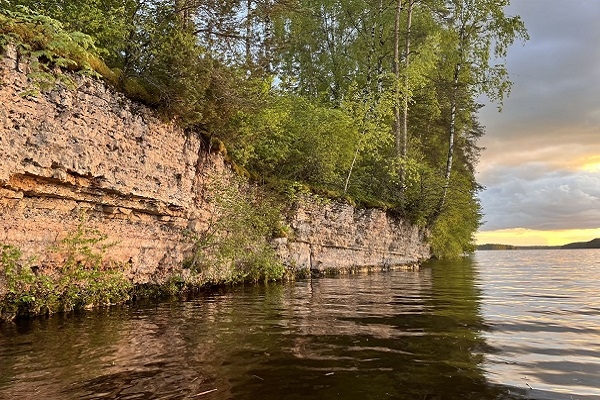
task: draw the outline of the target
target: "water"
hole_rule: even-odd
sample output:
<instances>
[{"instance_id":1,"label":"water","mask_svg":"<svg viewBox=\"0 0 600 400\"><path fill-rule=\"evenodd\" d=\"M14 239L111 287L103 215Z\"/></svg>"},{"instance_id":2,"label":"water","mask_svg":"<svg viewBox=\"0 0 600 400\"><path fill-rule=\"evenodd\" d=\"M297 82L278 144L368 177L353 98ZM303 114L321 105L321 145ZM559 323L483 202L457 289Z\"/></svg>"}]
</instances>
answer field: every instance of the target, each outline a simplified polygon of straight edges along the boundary
<instances>
[{"instance_id":1,"label":"water","mask_svg":"<svg viewBox=\"0 0 600 400\"><path fill-rule=\"evenodd\" d=\"M477 285L482 288L481 307L482 315L491 328L484 336L487 344L498 351L486 357L485 367L491 380L514 386L526 385L549 394L564 394L563 398L582 398L586 395L600 399L600 250L566 250L540 251L480 252L476 257L479 273Z\"/></svg>"},{"instance_id":2,"label":"water","mask_svg":"<svg viewBox=\"0 0 600 400\"><path fill-rule=\"evenodd\" d=\"M181 301L122 307L0 325L0 399L405 399L600 399L600 250L561 251L487 251L459 263L434 263L416 271L399 271L383 274L355 275L262 286L242 286Z\"/></svg>"}]
</instances>

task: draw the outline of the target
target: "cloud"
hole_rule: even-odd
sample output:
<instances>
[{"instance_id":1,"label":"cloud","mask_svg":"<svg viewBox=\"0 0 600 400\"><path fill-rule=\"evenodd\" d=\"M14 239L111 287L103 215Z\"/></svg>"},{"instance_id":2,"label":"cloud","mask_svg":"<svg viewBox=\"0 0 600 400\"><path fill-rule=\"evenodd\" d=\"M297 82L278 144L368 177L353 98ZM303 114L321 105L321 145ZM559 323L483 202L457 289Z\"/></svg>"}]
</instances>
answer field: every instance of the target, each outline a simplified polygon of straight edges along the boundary
<instances>
[{"instance_id":1,"label":"cloud","mask_svg":"<svg viewBox=\"0 0 600 400\"><path fill-rule=\"evenodd\" d=\"M480 195L486 222L480 230L487 231L502 229L524 228L545 231L561 229L600 229L600 95L600 23L600 1L578 0L514 0L507 13L521 15L532 39L523 46L516 44L510 49L507 65L514 84L511 96L506 100L501 115L491 106L486 106L479 115L487 133L480 144L485 147L479 169L478 180L488 189Z\"/></svg>"},{"instance_id":2,"label":"cloud","mask_svg":"<svg viewBox=\"0 0 600 400\"><path fill-rule=\"evenodd\" d=\"M480 194L486 221L481 230L486 231L519 227L540 230L589 229L600 228L600 173L588 172L575 172L563 170L548 171L544 164L535 163L512 167L499 167L489 174L488 179L490 183L487 189Z\"/></svg>"},{"instance_id":3,"label":"cloud","mask_svg":"<svg viewBox=\"0 0 600 400\"><path fill-rule=\"evenodd\" d=\"M504 140L496 138L488 141L486 149L483 154L483 159L478 169L481 174L479 180L484 180L486 184L490 184L488 176L490 172L499 167L516 166L525 164L543 166L544 171L555 169L564 169L572 171L580 170L585 165L592 163L600 154L600 131L596 133L576 132L564 132L563 137L557 137L529 134L514 140ZM523 172L530 174L529 170Z\"/></svg>"},{"instance_id":4,"label":"cloud","mask_svg":"<svg viewBox=\"0 0 600 400\"><path fill-rule=\"evenodd\" d=\"M515 44L509 51L507 63L511 78L514 83L511 95L505 102L502 114L498 114L492 105L482 109L482 120L493 137L514 140L529 136L564 138L567 131L600 133L600 75L600 25L596 23L600 18L600 2L585 0L572 0L568 2L553 0L515 0L508 12L521 15L532 38L524 45ZM583 140L592 140L589 135ZM490 148L492 143L483 143Z\"/></svg>"}]
</instances>

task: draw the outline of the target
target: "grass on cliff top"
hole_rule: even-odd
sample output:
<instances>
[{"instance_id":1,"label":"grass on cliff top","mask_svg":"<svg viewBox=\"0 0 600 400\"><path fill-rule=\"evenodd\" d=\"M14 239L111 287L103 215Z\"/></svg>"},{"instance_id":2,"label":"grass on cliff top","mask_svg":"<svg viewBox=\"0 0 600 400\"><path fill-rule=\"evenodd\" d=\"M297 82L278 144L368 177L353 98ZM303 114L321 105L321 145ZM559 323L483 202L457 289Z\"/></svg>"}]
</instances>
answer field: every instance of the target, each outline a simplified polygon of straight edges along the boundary
<instances>
[{"instance_id":1,"label":"grass on cliff top","mask_svg":"<svg viewBox=\"0 0 600 400\"><path fill-rule=\"evenodd\" d=\"M96 48L94 38L81 32L70 32L65 29L60 21L38 13L22 5L16 11L0 10L0 55L4 54L9 47L14 47L17 53L17 61L28 63L28 77L32 84L22 95L29 95L36 96L41 92L52 90L59 82L71 89L75 88L75 84L71 77L64 72L72 72L103 79L112 85L119 88L126 96L150 105L156 105L159 101L158 97L150 92L134 78L123 79L119 70L109 68L101 58L102 49Z\"/></svg>"}]
</instances>

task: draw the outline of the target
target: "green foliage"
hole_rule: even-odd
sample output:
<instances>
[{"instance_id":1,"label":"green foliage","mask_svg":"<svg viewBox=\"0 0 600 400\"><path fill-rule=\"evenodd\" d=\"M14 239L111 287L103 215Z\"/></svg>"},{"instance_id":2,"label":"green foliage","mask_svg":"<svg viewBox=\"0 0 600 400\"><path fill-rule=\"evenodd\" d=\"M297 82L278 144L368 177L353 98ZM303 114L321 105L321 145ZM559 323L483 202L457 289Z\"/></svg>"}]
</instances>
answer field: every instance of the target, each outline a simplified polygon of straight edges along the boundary
<instances>
[{"instance_id":1,"label":"green foliage","mask_svg":"<svg viewBox=\"0 0 600 400\"><path fill-rule=\"evenodd\" d=\"M508 73L504 64L500 62L491 65L490 60L501 60L506 57L508 48L516 39L527 40L528 35L520 16L507 16L504 12L504 8L510 5L510 0L449 0L447 6L448 16L447 35L445 48L452 52L443 59L455 65L459 64L463 65L461 83L470 86L476 95L481 93L486 95L493 101L497 101L501 104L503 99L510 91L511 84L508 78Z\"/></svg>"},{"instance_id":2,"label":"green foliage","mask_svg":"<svg viewBox=\"0 0 600 400\"><path fill-rule=\"evenodd\" d=\"M292 181L301 181L337 188L342 187L345 174L352 161L354 146L358 139L358 133L351 120L343 111L330 108L295 95L281 95L273 94L268 106L252 114L239 113L236 120L240 140L231 149L231 153L235 160L246 168L262 177L275 176L281 179Z\"/></svg>"},{"instance_id":3,"label":"green foliage","mask_svg":"<svg viewBox=\"0 0 600 400\"><path fill-rule=\"evenodd\" d=\"M52 250L60 254L65 260L60 270L61 276L57 282L62 310L68 310L90 306L107 305L128 300L131 284L118 267L105 262L106 251L116 244L108 241L108 236L96 229L88 227L86 219L82 217L77 229L67 234Z\"/></svg>"},{"instance_id":4,"label":"green foliage","mask_svg":"<svg viewBox=\"0 0 600 400\"><path fill-rule=\"evenodd\" d=\"M478 187L471 182L468 178L459 176L456 173L451 191L449 191L448 200L445 204L444 209L440 216L433 221L433 225L431 231L431 246L433 254L438 258L443 259L451 259L459 257L464 254L473 252L476 248L475 242L473 234L480 227L481 207L478 200L475 195Z\"/></svg>"},{"instance_id":5,"label":"green foliage","mask_svg":"<svg viewBox=\"0 0 600 400\"><path fill-rule=\"evenodd\" d=\"M285 228L281 220L281 210L279 204L265 192L251 186L241 177L232 177L231 183L225 184L215 181L210 186L210 198L206 204L212 208L212 218L205 228L190 237L194 242L194 254L184 265L192 271L195 281L213 283L230 283L246 281L268 281L281 279L284 273L284 268L270 243L270 239L281 234Z\"/></svg>"},{"instance_id":6,"label":"green foliage","mask_svg":"<svg viewBox=\"0 0 600 400\"><path fill-rule=\"evenodd\" d=\"M136 1L103 0L10 0L7 8L13 11L25 7L38 14L47 16L60 21L65 30L71 32L83 32L95 38L95 42L101 49L101 53L111 61L119 57L118 53L123 47L122 43L126 42L131 24Z\"/></svg>"},{"instance_id":7,"label":"green foliage","mask_svg":"<svg viewBox=\"0 0 600 400\"><path fill-rule=\"evenodd\" d=\"M35 300L31 290L31 286L35 281L35 277L32 273L28 262L21 262L22 254L20 250L12 245L0 244L0 284L5 288L0 293L0 320L9 319L14 318L21 307Z\"/></svg>"},{"instance_id":8,"label":"green foliage","mask_svg":"<svg viewBox=\"0 0 600 400\"><path fill-rule=\"evenodd\" d=\"M281 182L304 182L315 192L334 198L344 197L347 193L360 203L379 204L393 202L398 190L398 163L393 156L393 139L388 125L391 111L391 90L377 97L359 91L355 84L340 108L332 108L328 105L296 95L272 91L267 95L266 106L254 113L238 113L234 123L239 134L228 151L234 160L260 178L261 183L276 177Z\"/></svg>"},{"instance_id":9,"label":"green foliage","mask_svg":"<svg viewBox=\"0 0 600 400\"><path fill-rule=\"evenodd\" d=\"M167 7L161 5L153 14L138 16L142 31L131 31L135 41L147 42L144 46L136 48L136 52L120 63L123 67L121 81L127 94L159 108L170 118L176 119L184 126L197 124L203 121L203 108L206 102L207 90L210 85L212 65L210 60L205 59L203 49L197 45L195 37L191 31L180 25L176 15Z\"/></svg>"},{"instance_id":10,"label":"green foliage","mask_svg":"<svg viewBox=\"0 0 600 400\"><path fill-rule=\"evenodd\" d=\"M117 266L106 265L104 258L105 252L112 244L106 244L107 236L86 226L83 219L76 230L70 233L51 250L59 253L66 259L60 270L52 274L47 274L32 265L33 259L23 260L20 249L10 245L0 244L0 287L4 287L4 293L0 291L0 319L11 319L20 315L36 315L120 303L128 300L133 286Z\"/></svg>"},{"instance_id":11,"label":"green foliage","mask_svg":"<svg viewBox=\"0 0 600 400\"><path fill-rule=\"evenodd\" d=\"M0 49L4 50L7 45L11 44L15 46L20 57L25 57L29 59L29 77L32 82L32 87L23 95L34 95L41 91L52 89L58 83L62 83L69 87L74 88L75 82L67 75L60 73L61 69L78 72L86 75L100 76L94 67L100 68L102 63L98 60L98 52L91 37L79 32L66 32L59 21L37 13L25 7L17 7L15 11L4 10L0 15Z\"/></svg>"},{"instance_id":12,"label":"green foliage","mask_svg":"<svg viewBox=\"0 0 600 400\"><path fill-rule=\"evenodd\" d=\"M351 85L346 97L341 105L342 110L351 118L353 126L357 128L359 135L353 150L354 154L353 163L346 172L345 181L343 188L344 193L348 193L357 198L376 198L385 201L389 199L386 195L393 184L391 174L395 173L393 159L393 137L389 126L391 119L394 102L394 91L391 84L377 93L358 89L356 84Z\"/></svg>"},{"instance_id":13,"label":"green foliage","mask_svg":"<svg viewBox=\"0 0 600 400\"><path fill-rule=\"evenodd\" d=\"M81 216L79 225L76 230L68 233L53 249L55 252L60 253L64 256L65 260L62 268L64 272L72 272L76 270L83 269L91 270L100 268L108 247L109 248L115 245L112 243L106 243L108 236L96 229L86 226L86 216Z\"/></svg>"}]
</instances>

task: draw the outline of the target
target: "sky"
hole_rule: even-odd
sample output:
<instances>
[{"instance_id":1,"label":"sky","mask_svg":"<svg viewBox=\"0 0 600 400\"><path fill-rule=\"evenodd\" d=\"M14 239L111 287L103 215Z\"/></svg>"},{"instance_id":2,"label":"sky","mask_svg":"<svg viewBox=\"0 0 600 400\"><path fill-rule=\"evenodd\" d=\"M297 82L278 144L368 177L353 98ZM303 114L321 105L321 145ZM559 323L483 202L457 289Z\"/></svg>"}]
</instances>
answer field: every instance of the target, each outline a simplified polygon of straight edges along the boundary
<instances>
[{"instance_id":1,"label":"sky","mask_svg":"<svg viewBox=\"0 0 600 400\"><path fill-rule=\"evenodd\" d=\"M528 29L530 40L524 43L518 42L511 47L506 61L513 86L510 96L505 100L500 114L494 105L486 105L480 113L480 120L486 128L486 134L480 143L485 148L478 166L477 180L487 189L480 193L484 215L483 224L476 236L478 243L500 243L520 245L555 245L578 241L587 241L600 236L600 0L513 0L505 12L510 15L520 15Z\"/></svg>"}]
</instances>

